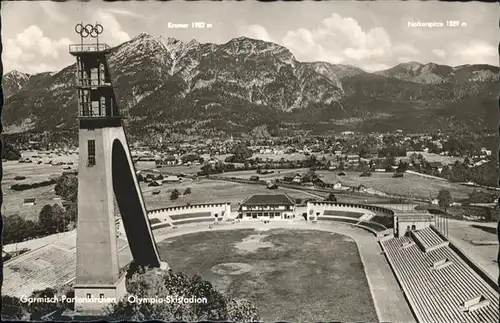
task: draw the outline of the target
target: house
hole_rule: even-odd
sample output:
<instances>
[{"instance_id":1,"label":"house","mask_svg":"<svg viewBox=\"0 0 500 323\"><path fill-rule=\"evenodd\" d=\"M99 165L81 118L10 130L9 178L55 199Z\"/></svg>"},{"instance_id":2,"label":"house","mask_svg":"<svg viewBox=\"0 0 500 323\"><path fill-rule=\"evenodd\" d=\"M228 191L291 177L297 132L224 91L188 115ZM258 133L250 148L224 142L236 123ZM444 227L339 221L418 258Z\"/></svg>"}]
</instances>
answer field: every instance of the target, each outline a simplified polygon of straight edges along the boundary
<instances>
[{"instance_id":1,"label":"house","mask_svg":"<svg viewBox=\"0 0 500 323\"><path fill-rule=\"evenodd\" d=\"M360 158L360 156L358 155L347 155L347 163L350 164L354 164L352 165L359 164Z\"/></svg>"},{"instance_id":2,"label":"house","mask_svg":"<svg viewBox=\"0 0 500 323\"><path fill-rule=\"evenodd\" d=\"M327 185L322 179L318 178L314 178L312 183L313 183L314 186L321 187L323 188L327 186Z\"/></svg>"},{"instance_id":3,"label":"house","mask_svg":"<svg viewBox=\"0 0 500 323\"><path fill-rule=\"evenodd\" d=\"M483 147L482 149L481 147L481 154L484 155L491 156L492 152L492 151L487 149Z\"/></svg>"},{"instance_id":4,"label":"house","mask_svg":"<svg viewBox=\"0 0 500 323\"><path fill-rule=\"evenodd\" d=\"M354 191L357 191L362 192L366 190L368 188L364 185L362 184L358 185L360 186L354 187Z\"/></svg>"},{"instance_id":5,"label":"house","mask_svg":"<svg viewBox=\"0 0 500 323\"><path fill-rule=\"evenodd\" d=\"M176 183L180 182L180 178L177 176L173 175L171 176L167 176L167 177L163 179L163 183Z\"/></svg>"},{"instance_id":6,"label":"house","mask_svg":"<svg viewBox=\"0 0 500 323\"><path fill-rule=\"evenodd\" d=\"M295 183L299 184L302 183L303 180L302 175L298 174L296 174L293 178L292 182Z\"/></svg>"},{"instance_id":7,"label":"house","mask_svg":"<svg viewBox=\"0 0 500 323\"><path fill-rule=\"evenodd\" d=\"M23 205L26 206L32 206L36 204L36 198L26 198L25 200L24 198Z\"/></svg>"},{"instance_id":8,"label":"house","mask_svg":"<svg viewBox=\"0 0 500 323\"><path fill-rule=\"evenodd\" d=\"M339 181L334 184L333 185L333 189L338 190L342 189L342 185L340 181Z\"/></svg>"},{"instance_id":9,"label":"house","mask_svg":"<svg viewBox=\"0 0 500 323\"><path fill-rule=\"evenodd\" d=\"M160 181L164 179L164 176L161 174L154 174L153 176L153 180L158 181Z\"/></svg>"},{"instance_id":10,"label":"house","mask_svg":"<svg viewBox=\"0 0 500 323\"><path fill-rule=\"evenodd\" d=\"M177 160L175 156L167 156L167 157L162 160L164 161L162 161L164 165L175 165L177 164Z\"/></svg>"},{"instance_id":11,"label":"house","mask_svg":"<svg viewBox=\"0 0 500 323\"><path fill-rule=\"evenodd\" d=\"M240 206L238 218L246 220L257 219L263 220L286 219L293 219L295 216L295 203L287 194L277 194L275 195L254 195L245 200Z\"/></svg>"},{"instance_id":12,"label":"house","mask_svg":"<svg viewBox=\"0 0 500 323\"><path fill-rule=\"evenodd\" d=\"M431 169L436 170L439 172L441 172L443 168L443 164L440 162L429 162L428 164Z\"/></svg>"},{"instance_id":13,"label":"house","mask_svg":"<svg viewBox=\"0 0 500 323\"><path fill-rule=\"evenodd\" d=\"M366 152L364 157L367 158L377 158L378 156L379 151L378 148L369 148L367 152Z\"/></svg>"},{"instance_id":14,"label":"house","mask_svg":"<svg viewBox=\"0 0 500 323\"><path fill-rule=\"evenodd\" d=\"M278 187L279 186L275 183L268 183L267 185L267 189L277 189Z\"/></svg>"},{"instance_id":15,"label":"house","mask_svg":"<svg viewBox=\"0 0 500 323\"><path fill-rule=\"evenodd\" d=\"M160 181L154 180L156 181L151 181L148 185L148 187L157 187L162 185L162 182Z\"/></svg>"}]
</instances>

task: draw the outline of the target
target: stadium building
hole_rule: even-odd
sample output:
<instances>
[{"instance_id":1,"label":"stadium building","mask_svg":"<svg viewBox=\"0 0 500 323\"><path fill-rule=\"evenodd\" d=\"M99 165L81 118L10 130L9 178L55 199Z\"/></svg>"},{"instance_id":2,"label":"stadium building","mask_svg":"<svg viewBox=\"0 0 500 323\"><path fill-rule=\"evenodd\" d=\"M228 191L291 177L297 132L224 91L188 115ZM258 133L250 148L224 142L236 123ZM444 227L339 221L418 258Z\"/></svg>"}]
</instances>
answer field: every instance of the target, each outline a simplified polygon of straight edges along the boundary
<instances>
[{"instance_id":1,"label":"stadium building","mask_svg":"<svg viewBox=\"0 0 500 323\"><path fill-rule=\"evenodd\" d=\"M239 211L238 218L246 220L257 219L267 220L288 219L295 219L295 203L287 194L277 194L275 195L254 195L245 200L240 206Z\"/></svg>"}]
</instances>

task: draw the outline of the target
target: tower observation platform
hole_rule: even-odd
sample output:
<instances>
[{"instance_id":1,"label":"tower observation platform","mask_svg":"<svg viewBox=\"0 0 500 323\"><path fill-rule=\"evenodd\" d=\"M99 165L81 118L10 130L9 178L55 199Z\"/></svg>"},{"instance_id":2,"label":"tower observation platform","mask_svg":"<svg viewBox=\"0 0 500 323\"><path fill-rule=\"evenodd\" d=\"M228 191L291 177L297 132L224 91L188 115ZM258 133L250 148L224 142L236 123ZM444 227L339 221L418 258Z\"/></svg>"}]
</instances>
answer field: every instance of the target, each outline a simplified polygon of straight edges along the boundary
<instances>
[{"instance_id":1,"label":"tower observation platform","mask_svg":"<svg viewBox=\"0 0 500 323\"><path fill-rule=\"evenodd\" d=\"M123 118L120 114L111 82L111 77L107 63L106 57L110 52L111 48L107 44L98 42L98 36L102 33L103 29L101 25L86 25L78 24L75 29L81 36L81 43L69 45L69 50L70 54L76 57L76 86L78 101L78 112L79 124L81 129L92 129L106 127L121 127ZM83 43L83 38L90 36L96 39L96 43Z\"/></svg>"}]
</instances>

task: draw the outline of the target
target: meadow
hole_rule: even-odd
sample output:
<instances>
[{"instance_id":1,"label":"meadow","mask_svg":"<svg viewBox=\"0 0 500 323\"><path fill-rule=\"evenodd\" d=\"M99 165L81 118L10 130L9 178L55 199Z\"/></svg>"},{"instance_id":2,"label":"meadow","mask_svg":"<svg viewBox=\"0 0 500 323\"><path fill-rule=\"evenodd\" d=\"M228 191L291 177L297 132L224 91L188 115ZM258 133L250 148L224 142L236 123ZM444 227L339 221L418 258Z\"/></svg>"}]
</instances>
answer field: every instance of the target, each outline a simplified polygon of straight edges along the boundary
<instances>
[{"instance_id":1,"label":"meadow","mask_svg":"<svg viewBox=\"0 0 500 323\"><path fill-rule=\"evenodd\" d=\"M160 187L148 187L146 183L141 183L141 189L148 209L153 209L172 206L183 205L188 203L192 204L230 202L233 211L238 209L238 204L242 202L247 198L255 194L273 194L286 193L292 198L312 198L315 196L309 193L284 189L268 190L265 186L261 185L242 184L222 181L202 179L195 180L187 179L183 179L181 183L165 183ZM191 194L180 196L177 200L171 201L170 196L172 190L177 189L182 195L188 186L191 190ZM159 189L159 194L153 196L152 192Z\"/></svg>"},{"instance_id":2,"label":"meadow","mask_svg":"<svg viewBox=\"0 0 500 323\"><path fill-rule=\"evenodd\" d=\"M405 173L403 178L393 178L393 173L377 172L372 173L372 176L366 177L360 177L360 172L345 172L346 176L339 176L338 172L324 171L315 172L327 183L335 183L339 181L343 184L349 186L356 186L363 185L388 194L411 196L429 200L432 196L432 199L436 198L441 189L449 190L454 199L463 199L468 197L469 193L473 192L475 188L463 186L457 183L453 183L446 181L423 177L416 175Z\"/></svg>"},{"instance_id":3,"label":"meadow","mask_svg":"<svg viewBox=\"0 0 500 323\"><path fill-rule=\"evenodd\" d=\"M428 178L412 174L406 173L403 178L393 178L393 173L377 172L373 172L371 176L367 177L360 177L361 172L344 171L345 175L339 176L340 171L325 171L321 170L315 172L324 182L333 184L340 181L344 186L356 187L362 185L390 195L400 196L400 195L417 197L423 199L436 198L441 189L445 189L449 190L455 200L467 198L469 194L475 190L482 190L479 188L469 187L439 179ZM259 179L264 180L282 179L285 175L300 174L305 174L309 169L301 168L303 169L277 170L271 174L261 175L257 174L255 170L232 172L218 174L218 176L225 177L234 177L248 180L252 176L259 176ZM318 193L320 196L325 194Z\"/></svg>"},{"instance_id":4,"label":"meadow","mask_svg":"<svg viewBox=\"0 0 500 323\"><path fill-rule=\"evenodd\" d=\"M144 170L155 169L163 173L168 174L196 174L201 171L201 165L183 166L184 165L178 166L179 165L171 166L164 166L157 169L155 162L150 162L139 161L135 164L136 170Z\"/></svg>"},{"instance_id":5,"label":"meadow","mask_svg":"<svg viewBox=\"0 0 500 323\"><path fill-rule=\"evenodd\" d=\"M19 163L16 161L3 162L3 174L2 187L4 198L2 209L4 215L18 214L26 220L37 220L41 208L46 204L62 203L54 191L54 185L30 189L22 191L14 191L9 188L14 184L20 184L24 183L28 184L36 182L46 181L52 176L60 176L64 170L62 169L68 165L53 166L48 164L37 164L35 158L33 163ZM51 159L55 162L61 161L66 162L71 160L75 160L75 156L61 156L60 161L58 157ZM36 198L35 205L23 205L24 200L28 198ZM23 180L15 180L15 176L22 176L27 177ZM46 158L42 158L41 161L46 161ZM72 167L74 170L74 164Z\"/></svg>"},{"instance_id":6,"label":"meadow","mask_svg":"<svg viewBox=\"0 0 500 323\"><path fill-rule=\"evenodd\" d=\"M406 153L406 157L397 157L396 160L398 161L401 159L407 159L413 154L421 154L427 162L441 162L443 165L448 164L454 164L456 161L463 162L464 158L463 157L445 156L433 153L428 153L421 151L409 151Z\"/></svg>"},{"instance_id":7,"label":"meadow","mask_svg":"<svg viewBox=\"0 0 500 323\"><path fill-rule=\"evenodd\" d=\"M357 247L353 239L337 234L319 231L274 229L267 231L241 230L227 231L211 231L180 236L165 240L158 245L161 258L166 260L174 271L180 271L190 275L196 274L213 283L216 288L234 297L247 299L253 302L259 310L262 321L319 321L372 322L377 321L377 317Z\"/></svg>"},{"instance_id":8,"label":"meadow","mask_svg":"<svg viewBox=\"0 0 500 323\"><path fill-rule=\"evenodd\" d=\"M217 176L230 178L232 177L236 178L249 180L251 176L258 176L260 180L270 180L281 179L285 176L290 176L297 173L302 174L309 170L306 168L300 168L296 169L272 169L273 173L262 175L264 174L258 174L256 170L236 171L232 172L228 172L220 174L217 174Z\"/></svg>"}]
</instances>

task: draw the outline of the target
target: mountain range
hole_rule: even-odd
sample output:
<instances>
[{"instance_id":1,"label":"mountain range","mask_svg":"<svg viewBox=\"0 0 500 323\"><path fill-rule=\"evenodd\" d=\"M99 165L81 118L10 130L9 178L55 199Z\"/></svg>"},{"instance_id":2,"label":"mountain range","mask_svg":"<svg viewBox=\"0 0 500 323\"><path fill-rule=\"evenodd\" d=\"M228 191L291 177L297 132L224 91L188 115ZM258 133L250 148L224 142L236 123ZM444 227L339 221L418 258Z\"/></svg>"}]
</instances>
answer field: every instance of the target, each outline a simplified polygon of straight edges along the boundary
<instances>
[{"instance_id":1,"label":"mountain range","mask_svg":"<svg viewBox=\"0 0 500 323\"><path fill-rule=\"evenodd\" d=\"M318 133L349 130L364 132L382 132L400 129L410 132L463 131L480 131L496 129L498 117L498 95L500 91L500 68L488 65L465 65L454 67L429 63L410 62L397 65L387 70L370 73L354 66L333 64L322 62L299 62L287 48L274 43L242 37L233 39L224 44L200 43L195 40L185 42L172 38L158 37L143 33L131 40L113 48L109 53L108 62L117 99L122 112L127 117L126 125L133 136L140 136L150 133L164 133L170 136L185 135L197 135L210 136L224 133L228 134L249 133L258 128L274 135L287 134L302 130ZM5 132L42 131L64 129L77 129L76 117L77 111L76 92L74 86L75 64L56 72L30 75L14 71L3 76L4 95L6 99L3 115Z\"/></svg>"}]
</instances>

